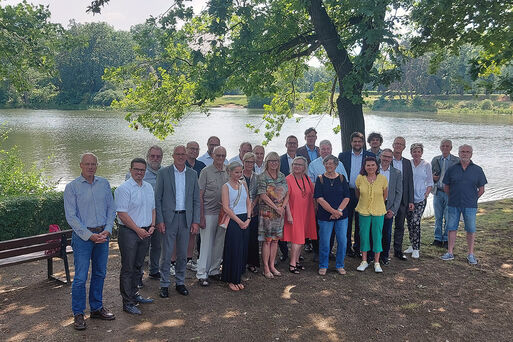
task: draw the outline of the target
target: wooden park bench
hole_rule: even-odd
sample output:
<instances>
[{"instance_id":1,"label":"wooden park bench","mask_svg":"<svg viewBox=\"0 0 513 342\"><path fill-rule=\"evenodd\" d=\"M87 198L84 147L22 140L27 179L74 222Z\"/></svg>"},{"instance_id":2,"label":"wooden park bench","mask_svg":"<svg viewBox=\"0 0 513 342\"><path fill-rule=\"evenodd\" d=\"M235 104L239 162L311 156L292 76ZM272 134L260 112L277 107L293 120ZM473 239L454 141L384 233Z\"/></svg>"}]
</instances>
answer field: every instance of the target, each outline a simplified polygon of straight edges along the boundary
<instances>
[{"instance_id":1,"label":"wooden park bench","mask_svg":"<svg viewBox=\"0 0 513 342\"><path fill-rule=\"evenodd\" d=\"M53 279L66 284L71 284L70 274L67 254L73 252L70 245L72 230L67 230L49 233L28 237L9 240L4 241L0 241L0 267L14 265L38 260L47 259L47 269L48 279ZM60 279L53 274L53 258L59 258L63 260L66 277L66 281Z\"/></svg>"}]
</instances>

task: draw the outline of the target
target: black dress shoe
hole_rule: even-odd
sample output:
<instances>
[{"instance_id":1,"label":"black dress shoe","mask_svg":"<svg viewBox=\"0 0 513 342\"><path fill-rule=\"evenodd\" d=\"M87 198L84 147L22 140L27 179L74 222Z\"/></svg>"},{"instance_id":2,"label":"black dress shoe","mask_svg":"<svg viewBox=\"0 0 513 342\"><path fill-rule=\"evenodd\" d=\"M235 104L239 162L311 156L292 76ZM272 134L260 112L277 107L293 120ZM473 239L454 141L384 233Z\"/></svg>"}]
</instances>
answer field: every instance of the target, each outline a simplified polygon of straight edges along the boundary
<instances>
[{"instance_id":1,"label":"black dress shoe","mask_svg":"<svg viewBox=\"0 0 513 342\"><path fill-rule=\"evenodd\" d=\"M142 313L135 305L131 304L127 304L123 305L123 311L128 312L126 313L137 315L141 315Z\"/></svg>"},{"instance_id":2,"label":"black dress shoe","mask_svg":"<svg viewBox=\"0 0 513 342\"><path fill-rule=\"evenodd\" d=\"M182 295L186 296L189 295L189 292L185 286L186 285L176 285L176 291Z\"/></svg>"},{"instance_id":3,"label":"black dress shoe","mask_svg":"<svg viewBox=\"0 0 513 342\"><path fill-rule=\"evenodd\" d=\"M355 254L352 249L348 249L346 252L346 256L351 257L355 257Z\"/></svg>"},{"instance_id":4,"label":"black dress shoe","mask_svg":"<svg viewBox=\"0 0 513 342\"><path fill-rule=\"evenodd\" d=\"M86 328L86 324L84 316L84 314L78 314L74 316L74 328L77 330L85 330Z\"/></svg>"},{"instance_id":5,"label":"black dress shoe","mask_svg":"<svg viewBox=\"0 0 513 342\"><path fill-rule=\"evenodd\" d=\"M90 318L94 319L109 320L113 320L115 319L115 315L103 307L101 309L96 311L92 311L90 315Z\"/></svg>"},{"instance_id":6,"label":"black dress shoe","mask_svg":"<svg viewBox=\"0 0 513 342\"><path fill-rule=\"evenodd\" d=\"M380 258L380 264L387 266L390 264L390 260L389 262L388 257L387 259L383 258Z\"/></svg>"},{"instance_id":7,"label":"black dress shoe","mask_svg":"<svg viewBox=\"0 0 513 342\"><path fill-rule=\"evenodd\" d=\"M448 249L448 241L444 241L441 246L443 248Z\"/></svg>"},{"instance_id":8,"label":"black dress shoe","mask_svg":"<svg viewBox=\"0 0 513 342\"><path fill-rule=\"evenodd\" d=\"M155 272L157 273L149 274L149 278L158 280L158 278L159 280L161 276L159 272Z\"/></svg>"},{"instance_id":9,"label":"black dress shoe","mask_svg":"<svg viewBox=\"0 0 513 342\"><path fill-rule=\"evenodd\" d=\"M443 245L442 241L437 240L435 239L432 243L431 245L433 246L442 247L442 243Z\"/></svg>"},{"instance_id":10,"label":"black dress shoe","mask_svg":"<svg viewBox=\"0 0 513 342\"><path fill-rule=\"evenodd\" d=\"M406 261L407 259L407 257L401 252L396 252L395 251L394 256L397 258L403 261Z\"/></svg>"},{"instance_id":11,"label":"black dress shoe","mask_svg":"<svg viewBox=\"0 0 513 342\"><path fill-rule=\"evenodd\" d=\"M145 298L140 295L137 295L135 299L138 303L145 304L153 303L154 301L153 299L149 298Z\"/></svg>"},{"instance_id":12,"label":"black dress shoe","mask_svg":"<svg viewBox=\"0 0 513 342\"><path fill-rule=\"evenodd\" d=\"M169 297L168 288L166 287L161 287L159 292L159 296L162 298L167 298Z\"/></svg>"}]
</instances>

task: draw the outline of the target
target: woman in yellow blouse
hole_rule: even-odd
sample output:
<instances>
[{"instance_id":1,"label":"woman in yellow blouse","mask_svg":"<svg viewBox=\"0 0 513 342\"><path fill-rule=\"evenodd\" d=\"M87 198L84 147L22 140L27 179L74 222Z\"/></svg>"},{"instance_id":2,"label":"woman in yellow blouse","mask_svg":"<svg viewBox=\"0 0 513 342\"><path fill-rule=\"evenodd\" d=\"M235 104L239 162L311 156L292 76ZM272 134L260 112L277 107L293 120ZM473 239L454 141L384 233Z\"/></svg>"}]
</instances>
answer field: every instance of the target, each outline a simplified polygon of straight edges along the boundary
<instances>
[{"instance_id":1,"label":"woman in yellow blouse","mask_svg":"<svg viewBox=\"0 0 513 342\"><path fill-rule=\"evenodd\" d=\"M365 158L363 167L355 182L356 186L356 196L359 200L355 210L359 213L360 231L360 249L362 253L362 261L357 270L363 272L368 266L367 257L367 253L370 249L370 232L372 226L372 234L373 250L375 254L374 268L376 273L381 273L382 269L379 262L380 253L382 250L382 230L386 208L385 203L388 191L388 183L387 178L383 175L379 174L379 168L376 159L372 157Z\"/></svg>"}]
</instances>

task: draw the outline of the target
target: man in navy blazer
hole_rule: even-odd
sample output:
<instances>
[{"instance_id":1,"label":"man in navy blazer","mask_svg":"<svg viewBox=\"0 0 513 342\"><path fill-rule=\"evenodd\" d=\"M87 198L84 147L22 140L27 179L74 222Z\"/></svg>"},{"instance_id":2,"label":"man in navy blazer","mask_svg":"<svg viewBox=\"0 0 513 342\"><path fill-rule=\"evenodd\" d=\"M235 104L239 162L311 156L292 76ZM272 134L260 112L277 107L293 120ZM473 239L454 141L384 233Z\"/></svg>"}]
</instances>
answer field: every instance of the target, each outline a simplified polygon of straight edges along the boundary
<instances>
[{"instance_id":1,"label":"man in navy blazer","mask_svg":"<svg viewBox=\"0 0 513 342\"><path fill-rule=\"evenodd\" d=\"M406 144L404 137L395 137L393 144L393 157L394 155L392 166L401 171L403 187L403 190L401 204L395 218L394 241L394 256L401 260L408 260L402 251L402 245L404 234L404 222L407 212L414 210L414 203L413 172L410 160L401 156Z\"/></svg>"},{"instance_id":2,"label":"man in navy blazer","mask_svg":"<svg viewBox=\"0 0 513 342\"><path fill-rule=\"evenodd\" d=\"M176 242L176 266L175 271L176 289L180 294L185 295L189 293L184 284L187 259L187 250L190 233L197 234L199 229L200 217L200 201L198 179L196 171L186 166L186 146L180 145L174 148L173 155L174 163L170 166L162 168L158 172L155 189L156 225L162 236L162 248L160 264L160 297L168 298L168 288L170 284L170 274L171 258Z\"/></svg>"},{"instance_id":3,"label":"man in navy blazer","mask_svg":"<svg viewBox=\"0 0 513 342\"><path fill-rule=\"evenodd\" d=\"M363 134L359 132L353 132L350 137L351 147L352 147L351 151L341 152L338 157L344 166L347 174L350 191L350 201L348 205L348 218L347 241L347 250L346 254L350 256L358 256L360 252L359 221L358 215L355 215L355 207L357 206L358 200L355 194L355 181L364 163L365 158L370 157L375 157L374 153L365 150L364 147L365 138ZM353 219L355 223L354 234L354 245L351 246L352 225Z\"/></svg>"},{"instance_id":4,"label":"man in navy blazer","mask_svg":"<svg viewBox=\"0 0 513 342\"><path fill-rule=\"evenodd\" d=\"M320 155L320 151L319 147L315 146L315 143L317 139L317 131L312 127L311 127L304 131L306 143L304 146L298 148L296 152L297 156L302 156L306 158L309 165L311 161L317 159Z\"/></svg>"}]
</instances>

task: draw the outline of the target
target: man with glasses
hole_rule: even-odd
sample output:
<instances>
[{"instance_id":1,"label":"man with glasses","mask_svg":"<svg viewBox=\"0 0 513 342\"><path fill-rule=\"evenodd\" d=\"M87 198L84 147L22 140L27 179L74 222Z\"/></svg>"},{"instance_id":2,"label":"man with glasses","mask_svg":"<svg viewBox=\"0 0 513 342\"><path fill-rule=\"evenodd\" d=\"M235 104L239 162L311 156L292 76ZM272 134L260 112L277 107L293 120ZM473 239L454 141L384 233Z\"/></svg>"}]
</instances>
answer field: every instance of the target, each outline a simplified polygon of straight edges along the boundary
<instances>
[{"instance_id":1,"label":"man with glasses","mask_svg":"<svg viewBox=\"0 0 513 342\"><path fill-rule=\"evenodd\" d=\"M404 137L396 137L393 142L393 155L392 166L401 172L403 186L403 190L401 203L395 217L394 240L394 256L400 260L404 261L408 259L403 253L402 245L404 234L404 223L406 215L408 211L413 211L414 207L413 171L410 160L402 156L402 152L404 151L406 144Z\"/></svg>"},{"instance_id":2,"label":"man with glasses","mask_svg":"<svg viewBox=\"0 0 513 342\"><path fill-rule=\"evenodd\" d=\"M207 144L207 152L197 159L202 162L207 166L213 165L212 164L214 160L213 153L213 149L214 151L215 147L220 146L220 139L216 136L212 136L208 139ZM226 164L229 162L225 159L222 163Z\"/></svg>"},{"instance_id":3,"label":"man with glasses","mask_svg":"<svg viewBox=\"0 0 513 342\"><path fill-rule=\"evenodd\" d=\"M483 194L485 190L484 187L487 182L485 175L481 167L473 163L471 159L473 150L470 145L464 144L459 147L459 154L460 162L448 169L442 181L444 185L444 190L448 197L448 219L447 223L448 237L448 252L441 257L445 261L454 259L453 250L455 243L457 231L461 215L463 217L468 249L467 262L472 265L476 265L478 262L474 255L474 242L476 227L477 201Z\"/></svg>"},{"instance_id":4,"label":"man with glasses","mask_svg":"<svg viewBox=\"0 0 513 342\"><path fill-rule=\"evenodd\" d=\"M155 229L155 199L153 187L143 180L146 170L146 161L141 158L136 158L131 161L130 171L131 177L115 190L115 204L118 217L119 231L118 242L121 258L120 283L120 291L123 303L123 310L131 314L140 315L141 311L136 305L140 303L152 303L153 299L143 298L138 292L138 283L151 236Z\"/></svg>"},{"instance_id":5,"label":"man with glasses","mask_svg":"<svg viewBox=\"0 0 513 342\"><path fill-rule=\"evenodd\" d=\"M226 230L218 226L218 218L221 207L221 188L228 180L228 175L224 163L226 156L226 150L223 146L218 146L212 151L213 163L202 170L199 178L200 200L200 230L201 244L200 255L197 264L197 272L196 276L201 286L209 286L209 276L220 280L220 267L222 260L224 244L224 239Z\"/></svg>"},{"instance_id":6,"label":"man with glasses","mask_svg":"<svg viewBox=\"0 0 513 342\"><path fill-rule=\"evenodd\" d=\"M306 144L303 146L298 148L296 153L298 156L302 156L306 158L308 164L309 164L320 156L320 151L319 147L315 146L315 143L317 139L317 132L312 126L304 132Z\"/></svg>"},{"instance_id":7,"label":"man with glasses","mask_svg":"<svg viewBox=\"0 0 513 342\"><path fill-rule=\"evenodd\" d=\"M186 157L186 150L184 145L174 147L173 156L173 164L160 170L158 174L155 190L156 216L156 226L162 235L162 251L160 263L160 297L165 298L169 296L171 258L176 246L176 266L175 271L176 291L182 295L186 296L190 293L185 286L185 277L187 257L187 249L190 233L197 234L200 221L199 187L196 172L185 165Z\"/></svg>"},{"instance_id":8,"label":"man with glasses","mask_svg":"<svg viewBox=\"0 0 513 342\"><path fill-rule=\"evenodd\" d=\"M66 185L64 192L64 207L66 219L73 231L72 239L75 273L72 288L72 309L74 317L74 327L77 331L86 329L86 324L84 313L86 306L86 284L90 263L91 265L91 276L89 294L89 302L91 313L90 318L94 319L111 320L115 319L115 315L108 311L103 305L103 287L106 274L109 249L109 238L112 232L113 223L115 216L114 202L109 182L103 178L95 176L98 164L98 158L93 153L84 153L80 159L81 176Z\"/></svg>"}]
</instances>

